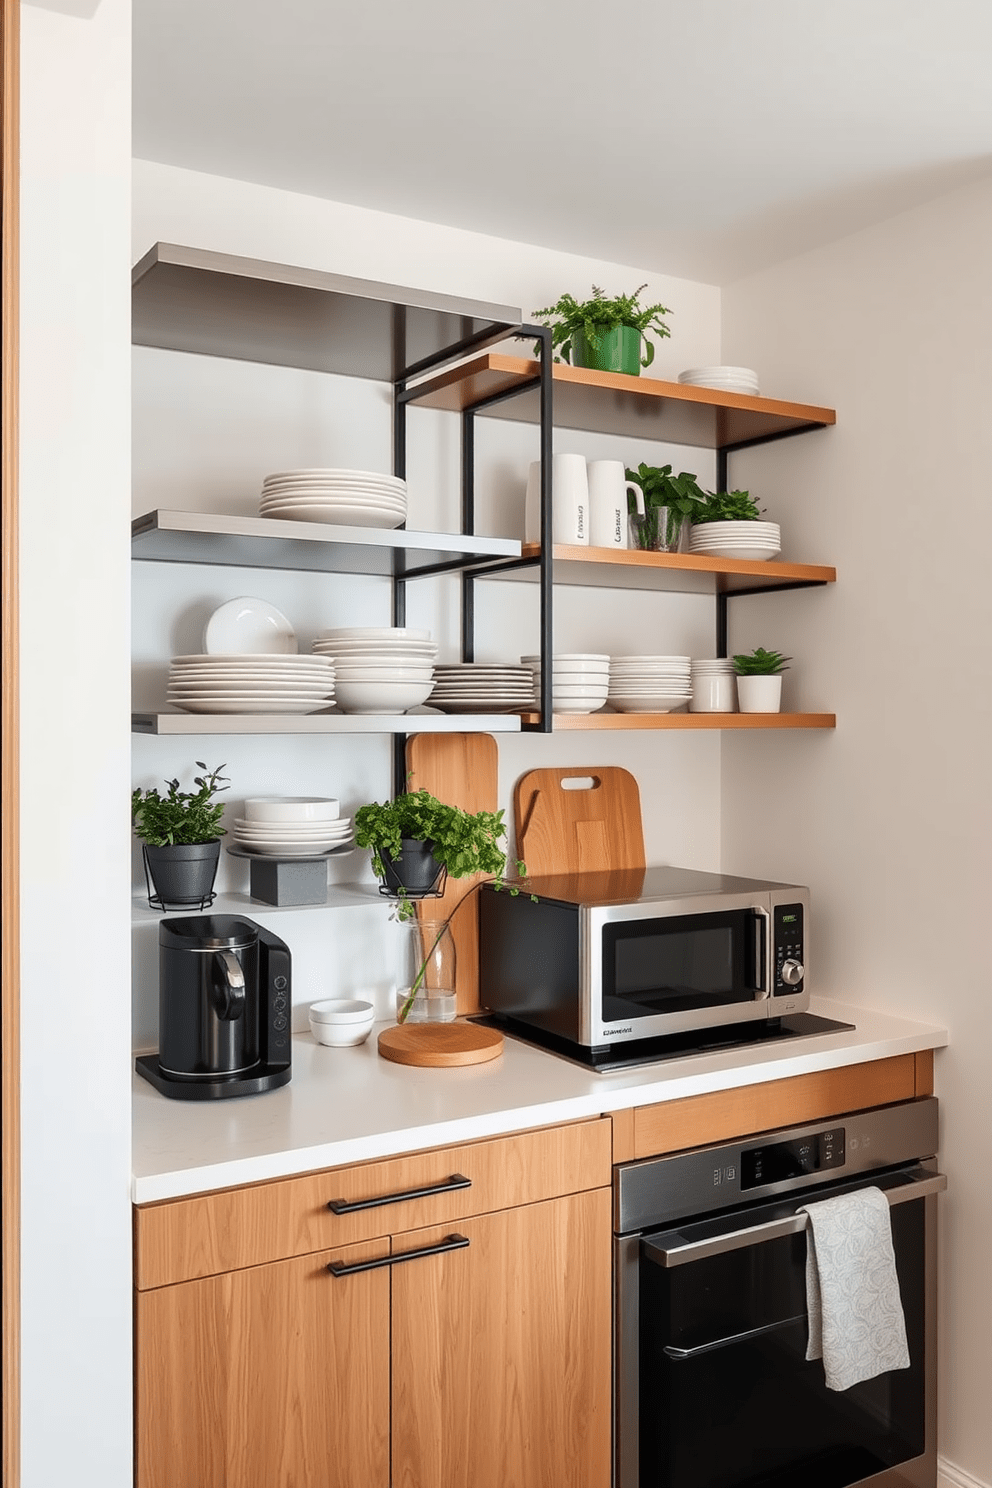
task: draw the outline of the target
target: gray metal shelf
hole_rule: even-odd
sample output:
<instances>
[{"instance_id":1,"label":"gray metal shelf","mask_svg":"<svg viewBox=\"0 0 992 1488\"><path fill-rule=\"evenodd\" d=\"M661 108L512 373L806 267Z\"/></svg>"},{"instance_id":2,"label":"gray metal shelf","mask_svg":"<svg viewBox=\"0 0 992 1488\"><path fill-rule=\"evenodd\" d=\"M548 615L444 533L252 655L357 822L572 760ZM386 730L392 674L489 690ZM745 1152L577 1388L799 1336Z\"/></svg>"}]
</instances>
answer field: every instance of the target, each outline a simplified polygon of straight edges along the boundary
<instances>
[{"instance_id":1,"label":"gray metal shelf","mask_svg":"<svg viewBox=\"0 0 992 1488\"><path fill-rule=\"evenodd\" d=\"M145 254L132 271L132 343L139 345L286 366L392 382L428 363L490 345L519 326L524 316L517 308L422 291L309 269L159 242Z\"/></svg>"},{"instance_id":2,"label":"gray metal shelf","mask_svg":"<svg viewBox=\"0 0 992 1488\"><path fill-rule=\"evenodd\" d=\"M448 733L482 732L489 733L520 733L521 717L517 714L401 714L395 715L323 714L292 715L198 714L165 711L159 712L137 712L132 714L132 733L170 735L381 734Z\"/></svg>"},{"instance_id":3,"label":"gray metal shelf","mask_svg":"<svg viewBox=\"0 0 992 1488\"><path fill-rule=\"evenodd\" d=\"M479 566L521 556L519 540L390 529L378 529L171 510L155 510L132 520L132 557L148 561L358 574L410 579L428 574Z\"/></svg>"}]
</instances>

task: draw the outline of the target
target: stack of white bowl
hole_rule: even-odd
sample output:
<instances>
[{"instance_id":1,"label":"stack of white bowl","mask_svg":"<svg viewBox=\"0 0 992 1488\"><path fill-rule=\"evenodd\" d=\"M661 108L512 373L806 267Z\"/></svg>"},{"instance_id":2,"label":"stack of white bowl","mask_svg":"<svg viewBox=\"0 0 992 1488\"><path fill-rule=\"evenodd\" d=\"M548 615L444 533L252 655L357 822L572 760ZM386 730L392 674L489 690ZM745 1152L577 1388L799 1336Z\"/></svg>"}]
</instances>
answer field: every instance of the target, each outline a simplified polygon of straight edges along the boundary
<instances>
[{"instance_id":1,"label":"stack of white bowl","mask_svg":"<svg viewBox=\"0 0 992 1488\"><path fill-rule=\"evenodd\" d=\"M689 553L758 561L774 558L781 550L780 524L756 520L718 521L695 524L690 527Z\"/></svg>"},{"instance_id":2,"label":"stack of white bowl","mask_svg":"<svg viewBox=\"0 0 992 1488\"><path fill-rule=\"evenodd\" d=\"M678 381L682 385L705 387L757 397L759 393L757 372L750 368L725 365L688 369L679 374Z\"/></svg>"},{"instance_id":3,"label":"stack of white bowl","mask_svg":"<svg viewBox=\"0 0 992 1488\"><path fill-rule=\"evenodd\" d=\"M563 653L554 655L552 665L552 708L554 713L589 714L603 707L607 701L610 660L609 655L593 653ZM534 694L536 699L540 699L540 656L521 656L521 663L532 671L534 679Z\"/></svg>"},{"instance_id":4,"label":"stack of white bowl","mask_svg":"<svg viewBox=\"0 0 992 1488\"><path fill-rule=\"evenodd\" d=\"M684 706L690 698L690 658L686 656L644 655L623 655L610 658L608 701L618 711L628 713L666 713Z\"/></svg>"},{"instance_id":5,"label":"stack of white bowl","mask_svg":"<svg viewBox=\"0 0 992 1488\"><path fill-rule=\"evenodd\" d=\"M327 657L264 653L253 655L239 653L230 655L192 654L173 658L170 667L167 698L169 702L186 711L209 714L309 714L328 708L334 700L335 678L333 661Z\"/></svg>"},{"instance_id":6,"label":"stack of white bowl","mask_svg":"<svg viewBox=\"0 0 992 1488\"><path fill-rule=\"evenodd\" d=\"M324 631L313 642L314 654L334 660L336 701L342 712L354 714L399 714L425 703L433 688L433 664L437 651L428 631L401 627L344 627Z\"/></svg>"},{"instance_id":7,"label":"stack of white bowl","mask_svg":"<svg viewBox=\"0 0 992 1488\"><path fill-rule=\"evenodd\" d=\"M436 665L434 671L435 683L429 701L432 706L449 713L467 713L480 712L505 713L534 707L534 684L531 668L524 666L472 663Z\"/></svg>"},{"instance_id":8,"label":"stack of white bowl","mask_svg":"<svg viewBox=\"0 0 992 1488\"><path fill-rule=\"evenodd\" d=\"M351 818L340 817L339 802L334 798L264 797L245 800L245 817L235 819L230 835L238 846L253 854L270 857L310 857L351 849L353 842Z\"/></svg>"},{"instance_id":9,"label":"stack of white bowl","mask_svg":"<svg viewBox=\"0 0 992 1488\"><path fill-rule=\"evenodd\" d=\"M329 468L284 470L265 477L260 498L260 515L266 518L352 525L389 529L402 525L406 518L407 504L406 482L400 478L367 471Z\"/></svg>"},{"instance_id":10,"label":"stack of white bowl","mask_svg":"<svg viewBox=\"0 0 992 1488\"><path fill-rule=\"evenodd\" d=\"M734 662L730 657L707 659L693 659L691 663L691 696L689 706L689 712L732 712L736 710L737 693Z\"/></svg>"}]
</instances>

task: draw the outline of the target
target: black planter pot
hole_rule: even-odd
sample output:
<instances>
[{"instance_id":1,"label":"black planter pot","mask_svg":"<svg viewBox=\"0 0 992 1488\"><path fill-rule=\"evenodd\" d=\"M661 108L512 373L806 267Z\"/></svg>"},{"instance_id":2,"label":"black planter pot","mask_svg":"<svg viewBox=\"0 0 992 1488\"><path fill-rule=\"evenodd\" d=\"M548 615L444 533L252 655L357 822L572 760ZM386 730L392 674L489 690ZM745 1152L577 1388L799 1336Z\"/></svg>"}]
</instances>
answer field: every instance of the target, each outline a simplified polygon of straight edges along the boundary
<instances>
[{"instance_id":1,"label":"black planter pot","mask_svg":"<svg viewBox=\"0 0 992 1488\"><path fill-rule=\"evenodd\" d=\"M220 841L216 840L198 844L155 846L146 844L142 846L149 906L156 909L165 910L171 907L204 909L210 906L215 898L213 887L219 861Z\"/></svg>"},{"instance_id":2,"label":"black planter pot","mask_svg":"<svg viewBox=\"0 0 992 1488\"><path fill-rule=\"evenodd\" d=\"M394 898L401 889L407 898L439 897L443 890L448 870L433 857L431 841L401 838L401 853L395 858L389 858L383 853L384 879L379 892Z\"/></svg>"}]
</instances>

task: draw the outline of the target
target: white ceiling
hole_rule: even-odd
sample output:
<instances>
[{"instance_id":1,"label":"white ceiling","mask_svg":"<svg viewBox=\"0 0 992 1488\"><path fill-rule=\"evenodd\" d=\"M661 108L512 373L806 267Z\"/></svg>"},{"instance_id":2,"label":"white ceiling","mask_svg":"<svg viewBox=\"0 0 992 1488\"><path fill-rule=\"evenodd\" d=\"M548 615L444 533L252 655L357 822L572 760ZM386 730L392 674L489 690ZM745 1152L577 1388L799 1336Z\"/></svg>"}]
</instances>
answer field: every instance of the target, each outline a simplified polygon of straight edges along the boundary
<instances>
[{"instance_id":1,"label":"white ceiling","mask_svg":"<svg viewBox=\"0 0 992 1488\"><path fill-rule=\"evenodd\" d=\"M134 152L136 156L720 284L868 224L992 171L992 0L546 0L330 0L134 0Z\"/></svg>"}]
</instances>

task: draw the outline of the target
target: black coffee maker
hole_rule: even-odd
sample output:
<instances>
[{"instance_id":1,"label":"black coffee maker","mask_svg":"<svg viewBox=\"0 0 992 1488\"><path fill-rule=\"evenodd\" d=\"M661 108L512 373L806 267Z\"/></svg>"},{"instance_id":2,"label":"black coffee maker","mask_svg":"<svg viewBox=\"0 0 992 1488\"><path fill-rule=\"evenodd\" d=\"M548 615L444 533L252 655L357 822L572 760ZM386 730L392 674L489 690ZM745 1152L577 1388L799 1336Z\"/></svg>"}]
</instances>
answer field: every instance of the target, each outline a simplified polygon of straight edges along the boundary
<instances>
[{"instance_id":1,"label":"black coffee maker","mask_svg":"<svg viewBox=\"0 0 992 1488\"><path fill-rule=\"evenodd\" d=\"M176 1099L205 1100L254 1094L286 1084L291 1079L291 953L284 942L252 920L236 915L201 915L161 920L159 930L159 1053L138 1057L135 1068L163 1094Z\"/></svg>"}]
</instances>

